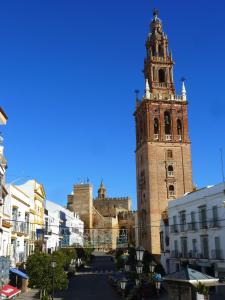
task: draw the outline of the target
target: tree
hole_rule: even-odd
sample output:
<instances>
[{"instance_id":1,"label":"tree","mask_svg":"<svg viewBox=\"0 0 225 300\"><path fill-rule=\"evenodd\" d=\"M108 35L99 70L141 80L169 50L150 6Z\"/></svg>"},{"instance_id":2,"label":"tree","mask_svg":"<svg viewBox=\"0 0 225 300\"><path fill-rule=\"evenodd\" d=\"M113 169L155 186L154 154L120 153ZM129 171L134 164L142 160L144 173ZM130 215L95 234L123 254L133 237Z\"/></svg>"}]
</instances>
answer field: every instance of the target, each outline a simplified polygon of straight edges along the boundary
<instances>
[{"instance_id":1,"label":"tree","mask_svg":"<svg viewBox=\"0 0 225 300\"><path fill-rule=\"evenodd\" d=\"M26 270L28 274L29 278L29 287L36 288L40 290L41 299L47 299L52 289L53 272L54 272L54 286L55 290L62 290L68 287L68 282L66 274L64 271L62 259L58 256L55 256L56 262L56 266L53 270L51 266L52 256L48 254L42 253L36 253L28 257L26 265Z\"/></svg>"}]
</instances>

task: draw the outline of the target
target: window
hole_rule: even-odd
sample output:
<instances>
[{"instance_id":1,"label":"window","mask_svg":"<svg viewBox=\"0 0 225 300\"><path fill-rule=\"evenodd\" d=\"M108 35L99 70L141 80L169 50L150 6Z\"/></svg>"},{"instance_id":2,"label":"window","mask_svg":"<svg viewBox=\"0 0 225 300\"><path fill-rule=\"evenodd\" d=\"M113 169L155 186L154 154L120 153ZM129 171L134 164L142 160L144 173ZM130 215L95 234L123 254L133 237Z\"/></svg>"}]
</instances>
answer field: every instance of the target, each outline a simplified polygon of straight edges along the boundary
<instances>
[{"instance_id":1,"label":"window","mask_svg":"<svg viewBox=\"0 0 225 300\"><path fill-rule=\"evenodd\" d=\"M171 133L171 119L170 114L167 110L164 114L164 121L165 133L166 135L170 135Z\"/></svg>"},{"instance_id":2,"label":"window","mask_svg":"<svg viewBox=\"0 0 225 300\"><path fill-rule=\"evenodd\" d=\"M191 219L190 228L188 229L192 230L195 230L196 228L195 216L195 212L193 210L191 213Z\"/></svg>"},{"instance_id":3,"label":"window","mask_svg":"<svg viewBox=\"0 0 225 300\"><path fill-rule=\"evenodd\" d=\"M188 254L187 256L188 252L187 243L187 238L185 237L181 237L181 248L182 256L183 258L187 258Z\"/></svg>"},{"instance_id":4,"label":"window","mask_svg":"<svg viewBox=\"0 0 225 300\"><path fill-rule=\"evenodd\" d=\"M159 82L161 83L165 83L165 70L161 69L160 68L158 74L159 78Z\"/></svg>"},{"instance_id":5,"label":"window","mask_svg":"<svg viewBox=\"0 0 225 300\"><path fill-rule=\"evenodd\" d=\"M172 228L172 232L178 232L177 225L177 216L173 216L173 223Z\"/></svg>"},{"instance_id":6,"label":"window","mask_svg":"<svg viewBox=\"0 0 225 300\"><path fill-rule=\"evenodd\" d=\"M175 194L175 190L173 185L169 185L169 196L174 196Z\"/></svg>"},{"instance_id":7,"label":"window","mask_svg":"<svg viewBox=\"0 0 225 300\"><path fill-rule=\"evenodd\" d=\"M215 237L214 242L215 240L215 248L214 253L212 253L213 258L220 259L222 258L220 247L220 239L219 237Z\"/></svg>"},{"instance_id":8,"label":"window","mask_svg":"<svg viewBox=\"0 0 225 300\"><path fill-rule=\"evenodd\" d=\"M158 118L155 118L154 121L154 134L159 134L159 123Z\"/></svg>"},{"instance_id":9,"label":"window","mask_svg":"<svg viewBox=\"0 0 225 300\"><path fill-rule=\"evenodd\" d=\"M172 159L173 158L173 154L172 150L167 150L166 154L167 158L168 159Z\"/></svg>"},{"instance_id":10,"label":"window","mask_svg":"<svg viewBox=\"0 0 225 300\"><path fill-rule=\"evenodd\" d=\"M164 251L164 238L163 231L161 231L160 234L160 245L161 251Z\"/></svg>"},{"instance_id":11,"label":"window","mask_svg":"<svg viewBox=\"0 0 225 300\"><path fill-rule=\"evenodd\" d=\"M181 211L180 214L180 229L182 232L185 231L186 227L186 212L185 211Z\"/></svg>"},{"instance_id":12,"label":"window","mask_svg":"<svg viewBox=\"0 0 225 300\"><path fill-rule=\"evenodd\" d=\"M213 227L217 227L218 225L218 211L217 206L213 206L212 209L212 213L213 217L212 224Z\"/></svg>"},{"instance_id":13,"label":"window","mask_svg":"<svg viewBox=\"0 0 225 300\"><path fill-rule=\"evenodd\" d=\"M177 122L177 133L178 135L182 135L182 123L180 119L178 119Z\"/></svg>"},{"instance_id":14,"label":"window","mask_svg":"<svg viewBox=\"0 0 225 300\"><path fill-rule=\"evenodd\" d=\"M175 257L178 257L178 241L176 240L174 240L174 251Z\"/></svg>"},{"instance_id":15,"label":"window","mask_svg":"<svg viewBox=\"0 0 225 300\"><path fill-rule=\"evenodd\" d=\"M208 236L201 236L201 244L202 254L202 258L207 258L208 260L209 256L208 241Z\"/></svg>"},{"instance_id":16,"label":"window","mask_svg":"<svg viewBox=\"0 0 225 300\"><path fill-rule=\"evenodd\" d=\"M172 165L169 165L167 169L167 175L168 177L172 177L174 174L173 170L174 172L174 170Z\"/></svg>"},{"instance_id":17,"label":"window","mask_svg":"<svg viewBox=\"0 0 225 300\"><path fill-rule=\"evenodd\" d=\"M188 253L190 253L189 257L190 255L190 258L197 258L198 257L197 250L197 240L196 239L192 239L192 250Z\"/></svg>"},{"instance_id":18,"label":"window","mask_svg":"<svg viewBox=\"0 0 225 300\"><path fill-rule=\"evenodd\" d=\"M206 206L203 206L199 207L199 217L200 229L207 229L207 219L206 210Z\"/></svg>"}]
</instances>

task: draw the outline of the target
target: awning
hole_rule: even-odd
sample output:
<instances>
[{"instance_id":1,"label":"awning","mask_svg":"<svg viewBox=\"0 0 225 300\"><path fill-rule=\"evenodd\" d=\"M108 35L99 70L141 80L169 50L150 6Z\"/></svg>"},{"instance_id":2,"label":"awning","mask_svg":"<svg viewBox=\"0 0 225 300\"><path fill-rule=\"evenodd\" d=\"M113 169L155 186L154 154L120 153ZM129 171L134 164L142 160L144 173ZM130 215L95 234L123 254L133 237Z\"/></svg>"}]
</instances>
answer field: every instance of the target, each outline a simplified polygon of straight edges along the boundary
<instances>
[{"instance_id":1,"label":"awning","mask_svg":"<svg viewBox=\"0 0 225 300\"><path fill-rule=\"evenodd\" d=\"M5 298L2 299L10 299L15 296L19 294L22 291L18 289L17 288L10 285L5 285L0 291L0 295Z\"/></svg>"},{"instance_id":2,"label":"awning","mask_svg":"<svg viewBox=\"0 0 225 300\"><path fill-rule=\"evenodd\" d=\"M21 271L15 268L10 268L10 272L11 272L25 279L29 279L28 275Z\"/></svg>"}]
</instances>

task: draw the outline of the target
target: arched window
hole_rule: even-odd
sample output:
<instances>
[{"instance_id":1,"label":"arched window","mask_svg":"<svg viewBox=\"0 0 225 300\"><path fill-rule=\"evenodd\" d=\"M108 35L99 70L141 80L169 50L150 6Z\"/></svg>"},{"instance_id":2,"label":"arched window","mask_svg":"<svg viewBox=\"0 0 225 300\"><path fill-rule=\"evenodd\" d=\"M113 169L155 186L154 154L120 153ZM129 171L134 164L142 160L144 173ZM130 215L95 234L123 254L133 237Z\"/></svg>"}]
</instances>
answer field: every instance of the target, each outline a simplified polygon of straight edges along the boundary
<instances>
[{"instance_id":1,"label":"arched window","mask_svg":"<svg viewBox=\"0 0 225 300\"><path fill-rule=\"evenodd\" d=\"M172 177L174 173L173 170L174 172L173 166L171 165L169 165L167 169L167 173L168 177Z\"/></svg>"},{"instance_id":2,"label":"arched window","mask_svg":"<svg viewBox=\"0 0 225 300\"><path fill-rule=\"evenodd\" d=\"M155 118L154 121L154 134L159 134L159 123L158 118Z\"/></svg>"},{"instance_id":3,"label":"arched window","mask_svg":"<svg viewBox=\"0 0 225 300\"><path fill-rule=\"evenodd\" d=\"M161 69L160 68L158 73L159 77L159 81L160 83L164 83L165 81L165 70Z\"/></svg>"},{"instance_id":4,"label":"arched window","mask_svg":"<svg viewBox=\"0 0 225 300\"><path fill-rule=\"evenodd\" d=\"M173 166L171 165L168 166L168 171L173 172Z\"/></svg>"},{"instance_id":5,"label":"arched window","mask_svg":"<svg viewBox=\"0 0 225 300\"><path fill-rule=\"evenodd\" d=\"M171 121L170 114L167 110L164 114L164 118L165 132L166 135L170 135L171 133Z\"/></svg>"},{"instance_id":6,"label":"arched window","mask_svg":"<svg viewBox=\"0 0 225 300\"><path fill-rule=\"evenodd\" d=\"M160 44L158 47L158 55L161 57L163 57L163 48Z\"/></svg>"},{"instance_id":7,"label":"arched window","mask_svg":"<svg viewBox=\"0 0 225 300\"><path fill-rule=\"evenodd\" d=\"M182 123L180 119L177 119L177 133L178 135L182 135Z\"/></svg>"},{"instance_id":8,"label":"arched window","mask_svg":"<svg viewBox=\"0 0 225 300\"><path fill-rule=\"evenodd\" d=\"M175 192L174 185L169 185L169 196L174 196L175 194Z\"/></svg>"},{"instance_id":9,"label":"arched window","mask_svg":"<svg viewBox=\"0 0 225 300\"><path fill-rule=\"evenodd\" d=\"M155 56L156 56L156 49L154 45L152 47L152 55Z\"/></svg>"}]
</instances>

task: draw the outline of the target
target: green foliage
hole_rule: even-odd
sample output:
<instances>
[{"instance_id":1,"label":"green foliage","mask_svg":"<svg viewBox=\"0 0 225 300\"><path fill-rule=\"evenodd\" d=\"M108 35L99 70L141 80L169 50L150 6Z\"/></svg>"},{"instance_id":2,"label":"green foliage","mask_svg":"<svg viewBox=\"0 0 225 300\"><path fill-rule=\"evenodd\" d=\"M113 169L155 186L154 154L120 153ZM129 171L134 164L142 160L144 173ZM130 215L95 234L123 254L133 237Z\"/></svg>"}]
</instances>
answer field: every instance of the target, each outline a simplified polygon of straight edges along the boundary
<instances>
[{"instance_id":1,"label":"green foliage","mask_svg":"<svg viewBox=\"0 0 225 300\"><path fill-rule=\"evenodd\" d=\"M56 251L53 253L53 257L57 260L58 260L59 264L63 266L65 270L68 270L72 259L76 259L77 257L77 253L75 248L61 248L60 250Z\"/></svg>"},{"instance_id":2,"label":"green foliage","mask_svg":"<svg viewBox=\"0 0 225 300\"><path fill-rule=\"evenodd\" d=\"M92 253L94 249L92 248L76 248L77 256L79 258L83 260L84 262L84 259L87 263L88 262L90 261L92 257Z\"/></svg>"},{"instance_id":3,"label":"green foliage","mask_svg":"<svg viewBox=\"0 0 225 300\"><path fill-rule=\"evenodd\" d=\"M124 266L124 258L123 260L122 256L119 256L116 260L116 269L119 270L123 268Z\"/></svg>"},{"instance_id":4,"label":"green foliage","mask_svg":"<svg viewBox=\"0 0 225 300\"><path fill-rule=\"evenodd\" d=\"M196 292L200 294L205 295L205 296L209 294L209 288L202 283L200 282L199 281L196 287Z\"/></svg>"},{"instance_id":5,"label":"green foliage","mask_svg":"<svg viewBox=\"0 0 225 300\"><path fill-rule=\"evenodd\" d=\"M116 250L115 256L116 260L123 255L124 252L123 249L119 249L121 248L117 249Z\"/></svg>"},{"instance_id":6,"label":"green foliage","mask_svg":"<svg viewBox=\"0 0 225 300\"><path fill-rule=\"evenodd\" d=\"M53 255L56 260L56 268L52 269L51 264L52 260L52 256L48 254L42 253L35 253L28 258L26 265L26 270L29 276L29 287L36 288L40 290L44 297L50 293L52 289L53 273L54 275L54 286L55 290L62 290L67 288L68 282L66 274L63 268L63 260L61 255Z\"/></svg>"}]
</instances>

